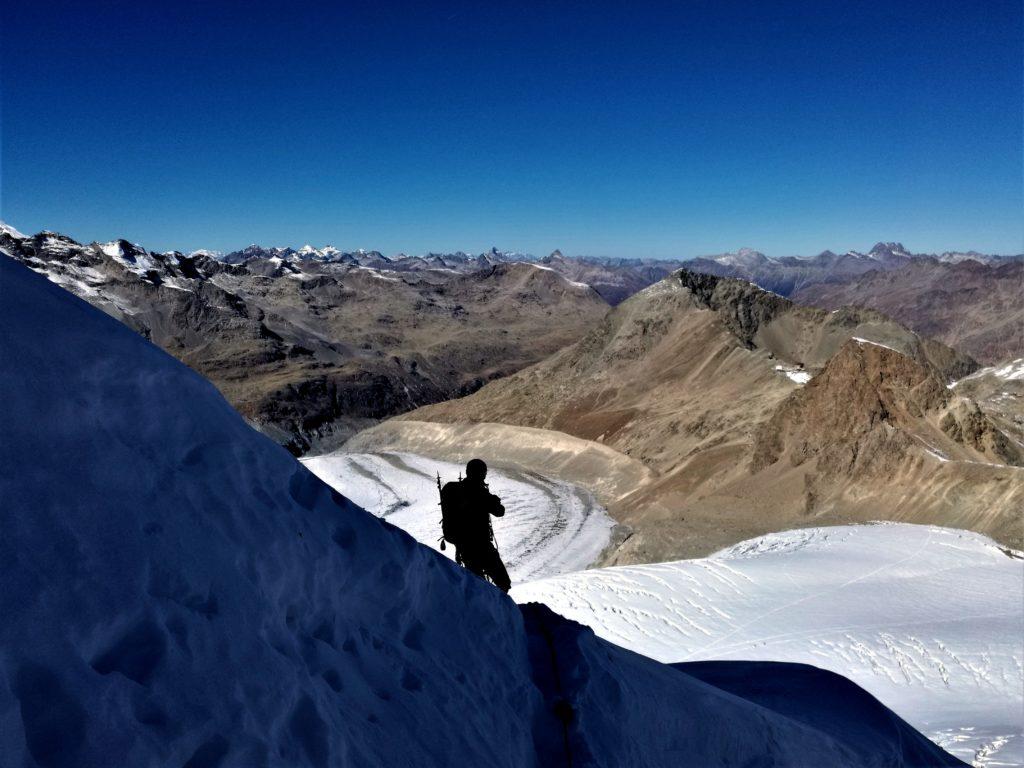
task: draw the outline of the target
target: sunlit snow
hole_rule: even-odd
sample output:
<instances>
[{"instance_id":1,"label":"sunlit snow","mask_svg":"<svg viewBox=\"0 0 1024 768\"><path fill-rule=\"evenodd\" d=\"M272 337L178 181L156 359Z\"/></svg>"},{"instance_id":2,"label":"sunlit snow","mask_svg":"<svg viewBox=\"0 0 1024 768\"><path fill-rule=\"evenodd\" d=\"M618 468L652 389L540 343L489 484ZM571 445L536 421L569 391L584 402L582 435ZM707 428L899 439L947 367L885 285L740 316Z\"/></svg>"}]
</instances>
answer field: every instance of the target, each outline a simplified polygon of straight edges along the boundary
<instances>
[{"instance_id":1,"label":"sunlit snow","mask_svg":"<svg viewBox=\"0 0 1024 768\"><path fill-rule=\"evenodd\" d=\"M506 509L505 517L492 519L499 549L514 583L584 569L594 562L608 542L614 523L588 492L577 487L524 471L503 471L493 467L487 477L491 490L500 496ZM458 478L463 466L405 453L366 454L338 453L304 459L303 463L323 480L359 505L407 531L423 544L439 551L440 511L437 484L437 472L444 483ZM447 545L445 555L453 557L453 549Z\"/></svg>"},{"instance_id":2,"label":"sunlit snow","mask_svg":"<svg viewBox=\"0 0 1024 768\"><path fill-rule=\"evenodd\" d=\"M801 369L796 369L781 365L776 365L775 370L781 373L794 382L801 385L806 384L813 377L810 373Z\"/></svg>"},{"instance_id":3,"label":"sunlit snow","mask_svg":"<svg viewBox=\"0 0 1024 768\"><path fill-rule=\"evenodd\" d=\"M1022 733L1024 702L1024 559L978 534L936 527L884 524L789 531L745 542L704 559L586 571L517 585L512 596L519 602L541 601L560 613L592 627L603 638L665 662L719 659L775 660L806 663L839 672L868 690L925 734L961 758L985 766L1020 765L1024 760Z\"/></svg>"}]
</instances>

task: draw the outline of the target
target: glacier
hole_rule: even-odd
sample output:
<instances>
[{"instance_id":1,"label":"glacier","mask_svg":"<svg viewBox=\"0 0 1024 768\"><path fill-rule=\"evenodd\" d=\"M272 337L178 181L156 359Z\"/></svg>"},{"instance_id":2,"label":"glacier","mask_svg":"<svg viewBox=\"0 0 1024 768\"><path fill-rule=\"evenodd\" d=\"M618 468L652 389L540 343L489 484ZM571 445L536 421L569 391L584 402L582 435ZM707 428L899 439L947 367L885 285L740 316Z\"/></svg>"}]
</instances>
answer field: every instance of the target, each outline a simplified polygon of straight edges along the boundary
<instances>
[{"instance_id":1,"label":"glacier","mask_svg":"<svg viewBox=\"0 0 1024 768\"><path fill-rule=\"evenodd\" d=\"M507 515L492 520L494 534L504 562L514 583L582 570L591 565L609 543L614 522L588 491L566 482L550 479L521 469L493 466L488 473L489 488L503 500ZM338 453L299 459L304 465L333 488L356 503L412 535L417 541L440 552L440 515L437 475L445 482L459 478L465 466L406 453ZM448 545L442 554L453 560L454 548Z\"/></svg>"},{"instance_id":2,"label":"glacier","mask_svg":"<svg viewBox=\"0 0 1024 768\"><path fill-rule=\"evenodd\" d=\"M830 766L841 768L962 765L856 686L835 675L802 665L728 666L742 681L706 669L689 674L614 645L538 603L523 607L335 492L274 443L250 429L208 382L124 326L8 258L0 257L0 397L4 438L0 445L0 754L5 765L80 768L119 766L509 766Z\"/></svg>"},{"instance_id":3,"label":"glacier","mask_svg":"<svg viewBox=\"0 0 1024 768\"><path fill-rule=\"evenodd\" d=\"M698 560L591 570L516 585L511 595L520 602L542 601L560 614L592 627L599 636L666 663L718 660L775 661L810 664L841 673L868 691L940 745L978 766L1021 766L1024 760L1024 555L1001 546L981 534L939 527L889 523L802 529L759 537Z\"/></svg>"}]
</instances>

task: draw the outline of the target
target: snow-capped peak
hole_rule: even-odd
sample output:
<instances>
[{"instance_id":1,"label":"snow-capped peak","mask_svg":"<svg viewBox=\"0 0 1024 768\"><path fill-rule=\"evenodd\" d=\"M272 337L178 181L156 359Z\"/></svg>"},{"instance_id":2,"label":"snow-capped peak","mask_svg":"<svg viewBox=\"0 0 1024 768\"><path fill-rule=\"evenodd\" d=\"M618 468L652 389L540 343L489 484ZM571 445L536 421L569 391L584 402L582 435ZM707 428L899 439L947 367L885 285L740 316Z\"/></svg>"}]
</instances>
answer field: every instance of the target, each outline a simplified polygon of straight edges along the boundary
<instances>
[{"instance_id":1,"label":"snow-capped peak","mask_svg":"<svg viewBox=\"0 0 1024 768\"><path fill-rule=\"evenodd\" d=\"M904 258L908 258L912 255L900 242L878 242L869 251L868 256L875 259L891 257Z\"/></svg>"},{"instance_id":2,"label":"snow-capped peak","mask_svg":"<svg viewBox=\"0 0 1024 768\"><path fill-rule=\"evenodd\" d=\"M112 241L100 245L100 250L105 254L113 258L120 258L123 256L124 252L120 241Z\"/></svg>"},{"instance_id":3,"label":"snow-capped peak","mask_svg":"<svg viewBox=\"0 0 1024 768\"><path fill-rule=\"evenodd\" d=\"M96 245L103 254L104 254L136 273L142 275L157 266L146 249L139 245L131 243L122 239Z\"/></svg>"},{"instance_id":4,"label":"snow-capped peak","mask_svg":"<svg viewBox=\"0 0 1024 768\"><path fill-rule=\"evenodd\" d=\"M6 234L15 239L26 239L26 235L25 235L13 227L0 220L0 233Z\"/></svg>"}]
</instances>

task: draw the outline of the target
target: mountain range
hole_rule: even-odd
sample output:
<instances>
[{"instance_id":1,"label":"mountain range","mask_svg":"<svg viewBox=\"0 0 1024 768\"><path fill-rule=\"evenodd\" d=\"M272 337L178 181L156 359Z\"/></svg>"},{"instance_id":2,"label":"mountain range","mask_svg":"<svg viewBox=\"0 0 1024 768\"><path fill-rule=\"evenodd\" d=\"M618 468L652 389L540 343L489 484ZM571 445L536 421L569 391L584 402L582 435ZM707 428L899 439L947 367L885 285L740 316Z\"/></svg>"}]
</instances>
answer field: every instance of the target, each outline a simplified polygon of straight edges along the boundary
<instances>
[{"instance_id":1,"label":"mountain range","mask_svg":"<svg viewBox=\"0 0 1024 768\"><path fill-rule=\"evenodd\" d=\"M250 422L297 454L338 445L364 425L420 405L465 394L489 381L537 361L578 338L605 314L609 306L591 287L569 281L550 269L512 261L486 261L462 270L436 266L404 271L372 266L376 257L366 256L365 263L260 253L237 264L205 254L154 253L124 240L86 245L48 231L28 238L7 227L0 232L0 250L110 314L209 378Z\"/></svg>"},{"instance_id":2,"label":"mountain range","mask_svg":"<svg viewBox=\"0 0 1024 768\"><path fill-rule=\"evenodd\" d=\"M1024 259L1006 259L983 263L972 258L957 261L936 263L925 259L915 259L894 269L869 271L848 282L808 285L790 294L795 301L828 309L852 305L874 308L926 335L962 350L982 362L997 363L1019 354L1024 348Z\"/></svg>"},{"instance_id":3,"label":"mountain range","mask_svg":"<svg viewBox=\"0 0 1024 768\"><path fill-rule=\"evenodd\" d=\"M1024 255L994 256L971 251L934 254L912 254L900 243L878 243L866 253L851 251L839 255L828 250L812 258L787 257L774 259L747 248L734 253L695 259L684 264L690 270L747 280L798 302L830 309L848 305L875 308L922 334L943 341L989 364L1016 356L1024 347L1024 305L1019 298L1024 292Z\"/></svg>"},{"instance_id":4,"label":"mountain range","mask_svg":"<svg viewBox=\"0 0 1024 768\"><path fill-rule=\"evenodd\" d=\"M252 246L225 254L207 251L157 253L123 240L85 245L52 231L29 236L0 224L0 250L119 319L211 379L250 422L297 454L328 450L384 418L473 392L484 384L538 362L581 337L601 321L609 309L686 266L688 272L740 278L801 303L835 309L841 306L873 307L918 333L971 353L983 363L997 363L1016 356L1024 346L1024 317L1019 295L1024 259L975 253L912 254L899 243L879 243L868 251L775 259L750 249L687 261L569 257L556 250L544 259L496 249L474 255L463 252L388 256L376 251Z\"/></svg>"}]
</instances>

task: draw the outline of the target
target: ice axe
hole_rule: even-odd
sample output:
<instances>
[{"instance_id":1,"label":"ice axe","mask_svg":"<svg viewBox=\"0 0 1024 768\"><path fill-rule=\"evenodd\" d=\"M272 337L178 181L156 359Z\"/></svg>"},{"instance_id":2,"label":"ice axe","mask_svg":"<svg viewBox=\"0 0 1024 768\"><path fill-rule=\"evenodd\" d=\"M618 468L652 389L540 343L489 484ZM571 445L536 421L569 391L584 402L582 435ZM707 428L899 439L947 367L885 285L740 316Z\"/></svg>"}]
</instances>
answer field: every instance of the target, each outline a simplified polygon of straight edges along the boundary
<instances>
[{"instance_id":1,"label":"ice axe","mask_svg":"<svg viewBox=\"0 0 1024 768\"><path fill-rule=\"evenodd\" d=\"M444 503L441 498L442 488L440 475L438 470L436 482L439 495L439 507ZM439 539L439 548L442 552L446 550L446 543L443 534ZM438 521L443 525L443 516L441 521Z\"/></svg>"}]
</instances>

